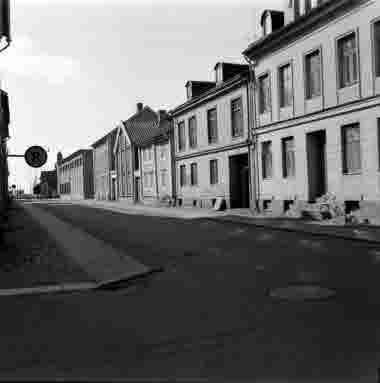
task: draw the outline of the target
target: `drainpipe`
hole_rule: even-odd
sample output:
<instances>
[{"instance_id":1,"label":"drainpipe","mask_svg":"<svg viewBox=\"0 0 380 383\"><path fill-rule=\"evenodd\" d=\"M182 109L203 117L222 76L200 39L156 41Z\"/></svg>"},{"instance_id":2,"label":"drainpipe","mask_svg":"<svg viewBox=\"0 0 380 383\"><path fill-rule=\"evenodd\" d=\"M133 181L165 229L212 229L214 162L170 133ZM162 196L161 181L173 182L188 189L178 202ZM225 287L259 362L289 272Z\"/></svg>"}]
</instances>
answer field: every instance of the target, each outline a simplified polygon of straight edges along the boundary
<instances>
[{"instance_id":1,"label":"drainpipe","mask_svg":"<svg viewBox=\"0 0 380 383\"><path fill-rule=\"evenodd\" d=\"M259 207L260 191L259 187L258 156L258 141L256 131L258 125L256 118L257 113L255 92L256 94L256 87L255 70L256 62L252 60L247 56L243 54L244 59L246 60L249 66L248 95L249 93L248 103L248 107L249 115L248 119L249 133L249 137L252 142L252 151L253 149L252 158L253 161L252 168L253 166L252 185L254 201L254 211L259 212Z\"/></svg>"}]
</instances>

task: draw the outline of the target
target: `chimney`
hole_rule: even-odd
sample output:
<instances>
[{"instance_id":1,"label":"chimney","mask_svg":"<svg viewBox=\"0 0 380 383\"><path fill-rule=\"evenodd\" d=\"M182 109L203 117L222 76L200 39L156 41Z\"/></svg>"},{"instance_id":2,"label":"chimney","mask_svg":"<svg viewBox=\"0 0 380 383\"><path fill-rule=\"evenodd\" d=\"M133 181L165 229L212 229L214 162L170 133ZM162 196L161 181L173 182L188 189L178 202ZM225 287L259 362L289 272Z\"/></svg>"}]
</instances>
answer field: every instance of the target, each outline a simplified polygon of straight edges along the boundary
<instances>
[{"instance_id":1,"label":"chimney","mask_svg":"<svg viewBox=\"0 0 380 383\"><path fill-rule=\"evenodd\" d=\"M58 152L57 157L57 164L60 165L62 163L63 157L61 152Z\"/></svg>"},{"instance_id":2,"label":"chimney","mask_svg":"<svg viewBox=\"0 0 380 383\"><path fill-rule=\"evenodd\" d=\"M143 107L143 103L140 102L136 104L137 106L137 113L142 111Z\"/></svg>"},{"instance_id":3,"label":"chimney","mask_svg":"<svg viewBox=\"0 0 380 383\"><path fill-rule=\"evenodd\" d=\"M158 125L159 125L161 120L164 120L167 116L167 111L162 109L161 109L159 110L158 111Z\"/></svg>"}]
</instances>

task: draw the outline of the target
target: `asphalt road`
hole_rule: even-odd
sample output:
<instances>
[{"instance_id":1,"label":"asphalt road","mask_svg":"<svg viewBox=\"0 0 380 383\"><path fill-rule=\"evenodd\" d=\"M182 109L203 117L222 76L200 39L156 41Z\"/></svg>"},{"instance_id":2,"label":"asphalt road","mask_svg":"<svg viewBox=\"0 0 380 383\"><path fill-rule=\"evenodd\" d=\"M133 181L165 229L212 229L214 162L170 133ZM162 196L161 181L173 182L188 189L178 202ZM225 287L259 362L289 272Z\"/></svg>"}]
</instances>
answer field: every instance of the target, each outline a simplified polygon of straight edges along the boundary
<instances>
[{"instance_id":1,"label":"asphalt road","mask_svg":"<svg viewBox=\"0 0 380 383\"><path fill-rule=\"evenodd\" d=\"M117 378L175 378L270 382L295 381L304 382L353 381L374 382L380 362L379 354L380 336L380 266L377 262L379 248L356 242L258 228L203 219L189 220L129 215L85 207L64 205L59 206L45 205L48 211L135 257L147 265L162 266L165 271L130 291L126 290L11 298L2 299L2 314L0 318L0 378L81 378L87 380ZM301 283L318 284L336 291L336 296L328 300L292 302L270 298L270 289Z\"/></svg>"}]
</instances>

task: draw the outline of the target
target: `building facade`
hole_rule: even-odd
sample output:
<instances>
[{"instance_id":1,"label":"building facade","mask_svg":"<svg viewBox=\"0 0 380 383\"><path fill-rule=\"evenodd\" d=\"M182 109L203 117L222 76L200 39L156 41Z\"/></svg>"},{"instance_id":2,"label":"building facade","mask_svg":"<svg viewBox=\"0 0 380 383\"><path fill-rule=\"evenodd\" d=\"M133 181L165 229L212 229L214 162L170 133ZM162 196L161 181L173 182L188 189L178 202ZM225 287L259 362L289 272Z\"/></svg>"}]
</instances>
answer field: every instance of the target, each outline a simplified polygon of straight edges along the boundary
<instances>
[{"instance_id":1,"label":"building facade","mask_svg":"<svg viewBox=\"0 0 380 383\"><path fill-rule=\"evenodd\" d=\"M113 150L117 131L117 129L115 128L92 145L93 150L94 198L98 200L116 200L116 178L114 177L115 165L115 158Z\"/></svg>"},{"instance_id":2,"label":"building facade","mask_svg":"<svg viewBox=\"0 0 380 383\"><path fill-rule=\"evenodd\" d=\"M215 82L188 81L186 85L187 95L187 101L171 111L174 122L175 162L175 182L178 205L212 208L218 200L223 202L229 208L246 208L250 206L250 195L249 152L250 140L248 124L249 117L248 102L248 65L224 63L220 62L214 67L215 75Z\"/></svg>"},{"instance_id":3,"label":"building facade","mask_svg":"<svg viewBox=\"0 0 380 383\"><path fill-rule=\"evenodd\" d=\"M9 138L9 127L10 119L9 106L8 93L3 90L0 90L0 215L5 211L9 197L9 188L8 181L9 177L8 158L7 141ZM9 0L3 0L1 4L0 21L0 46L1 52L10 46L11 41L10 24L10 4Z\"/></svg>"},{"instance_id":4,"label":"building facade","mask_svg":"<svg viewBox=\"0 0 380 383\"><path fill-rule=\"evenodd\" d=\"M263 208L280 213L288 209L292 203L305 204L328 192L333 194L349 209L357 206L379 212L380 196L380 2L368 0L358 1L343 0L325 1L284 1L283 11L264 11L261 23L264 36L251 44L243 53L255 68L255 124L253 134L257 143L254 155L257 159L255 171L258 176L255 197Z\"/></svg>"},{"instance_id":5,"label":"building facade","mask_svg":"<svg viewBox=\"0 0 380 383\"><path fill-rule=\"evenodd\" d=\"M172 159L171 120L169 115L164 111L155 112L147 106L144 107L142 103L138 103L136 112L131 118L119 124L114 149L116 163L118 199L132 202L153 203L172 198L174 193L172 181Z\"/></svg>"},{"instance_id":6,"label":"building facade","mask_svg":"<svg viewBox=\"0 0 380 383\"><path fill-rule=\"evenodd\" d=\"M86 199L93 198L94 192L93 169L93 155L92 150L85 149L81 149L64 158L63 159L61 153L58 154L56 167L57 171L58 189L58 193L62 199Z\"/></svg>"},{"instance_id":7,"label":"building facade","mask_svg":"<svg viewBox=\"0 0 380 383\"><path fill-rule=\"evenodd\" d=\"M57 173L56 168L55 170L49 171L41 171L40 178L39 188L40 196L44 198L54 198L58 196L57 189Z\"/></svg>"}]
</instances>

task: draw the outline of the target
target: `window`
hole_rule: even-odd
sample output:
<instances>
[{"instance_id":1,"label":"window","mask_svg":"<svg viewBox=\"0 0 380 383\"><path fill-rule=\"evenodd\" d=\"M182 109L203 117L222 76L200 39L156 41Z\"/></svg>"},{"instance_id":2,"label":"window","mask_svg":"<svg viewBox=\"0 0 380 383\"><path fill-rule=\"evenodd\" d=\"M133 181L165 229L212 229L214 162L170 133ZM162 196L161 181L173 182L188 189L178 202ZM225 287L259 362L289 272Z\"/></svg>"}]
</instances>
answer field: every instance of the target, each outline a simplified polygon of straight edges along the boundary
<instances>
[{"instance_id":1,"label":"window","mask_svg":"<svg viewBox=\"0 0 380 383\"><path fill-rule=\"evenodd\" d=\"M166 151L167 149L165 145L161 145L160 150L160 159L165 159L166 157Z\"/></svg>"},{"instance_id":2,"label":"window","mask_svg":"<svg viewBox=\"0 0 380 383\"><path fill-rule=\"evenodd\" d=\"M186 167L185 165L181 165L180 168L180 185L181 187L186 185Z\"/></svg>"},{"instance_id":3,"label":"window","mask_svg":"<svg viewBox=\"0 0 380 383\"><path fill-rule=\"evenodd\" d=\"M343 174L359 172L361 169L361 161L360 138L360 129L359 124L354 124L342 127L342 143L343 165Z\"/></svg>"},{"instance_id":4,"label":"window","mask_svg":"<svg viewBox=\"0 0 380 383\"><path fill-rule=\"evenodd\" d=\"M218 182L218 163L216 159L212 160L210 160L210 184L217 184Z\"/></svg>"},{"instance_id":5,"label":"window","mask_svg":"<svg viewBox=\"0 0 380 383\"><path fill-rule=\"evenodd\" d=\"M306 3L305 4L306 12L308 12L322 3L322 0L305 0Z\"/></svg>"},{"instance_id":6,"label":"window","mask_svg":"<svg viewBox=\"0 0 380 383\"><path fill-rule=\"evenodd\" d=\"M190 168L191 172L190 182L192 186L196 185L198 184L198 180L197 165L196 163L192 163Z\"/></svg>"},{"instance_id":7,"label":"window","mask_svg":"<svg viewBox=\"0 0 380 383\"><path fill-rule=\"evenodd\" d=\"M212 109L207 111L207 117L208 137L208 142L209 144L216 143L218 139L217 122L217 112L216 107Z\"/></svg>"},{"instance_id":8,"label":"window","mask_svg":"<svg viewBox=\"0 0 380 383\"><path fill-rule=\"evenodd\" d=\"M262 171L263 177L264 179L271 178L272 176L272 145L271 141L267 141L262 143Z\"/></svg>"},{"instance_id":9,"label":"window","mask_svg":"<svg viewBox=\"0 0 380 383\"><path fill-rule=\"evenodd\" d=\"M261 115L270 111L270 81L269 74L260 77L259 80L259 111Z\"/></svg>"},{"instance_id":10,"label":"window","mask_svg":"<svg viewBox=\"0 0 380 383\"><path fill-rule=\"evenodd\" d=\"M294 137L288 137L283 139L282 140L283 164L283 176L286 178L295 176L295 160L294 141Z\"/></svg>"},{"instance_id":11,"label":"window","mask_svg":"<svg viewBox=\"0 0 380 383\"><path fill-rule=\"evenodd\" d=\"M377 123L378 139L378 161L379 171L380 169L380 118L377 119Z\"/></svg>"},{"instance_id":12,"label":"window","mask_svg":"<svg viewBox=\"0 0 380 383\"><path fill-rule=\"evenodd\" d=\"M185 150L185 144L186 146L185 137L185 122L183 121L178 124L178 150L181 151Z\"/></svg>"},{"instance_id":13,"label":"window","mask_svg":"<svg viewBox=\"0 0 380 383\"><path fill-rule=\"evenodd\" d=\"M243 132L243 115L242 104L242 100L243 99L239 98L235 100L232 100L231 105L231 117L232 131L232 135L233 137L237 137L242 136Z\"/></svg>"},{"instance_id":14,"label":"window","mask_svg":"<svg viewBox=\"0 0 380 383\"><path fill-rule=\"evenodd\" d=\"M380 77L380 21L379 21L374 24L374 44L375 64L375 73L376 77Z\"/></svg>"},{"instance_id":15,"label":"window","mask_svg":"<svg viewBox=\"0 0 380 383\"><path fill-rule=\"evenodd\" d=\"M288 64L283 66L279 69L279 77L280 107L283 108L292 105L292 94L293 92L292 87L293 89L292 80L292 73L291 66L292 65Z\"/></svg>"},{"instance_id":16,"label":"window","mask_svg":"<svg viewBox=\"0 0 380 383\"><path fill-rule=\"evenodd\" d=\"M196 148L197 146L197 131L196 118L197 117L193 116L188 120L189 126L189 144L190 148Z\"/></svg>"},{"instance_id":17,"label":"window","mask_svg":"<svg viewBox=\"0 0 380 383\"><path fill-rule=\"evenodd\" d=\"M305 72L306 80L305 84L306 88L306 98L309 99L321 96L321 54L320 50L317 50L305 56Z\"/></svg>"},{"instance_id":18,"label":"window","mask_svg":"<svg viewBox=\"0 0 380 383\"><path fill-rule=\"evenodd\" d=\"M166 169L162 169L161 172L161 183L162 187L166 187L167 185L167 171Z\"/></svg>"},{"instance_id":19,"label":"window","mask_svg":"<svg viewBox=\"0 0 380 383\"><path fill-rule=\"evenodd\" d=\"M341 88L346 87L352 85L357 82L358 78L358 59L356 39L356 33L352 33L345 37L338 40L338 46L339 84Z\"/></svg>"}]
</instances>

